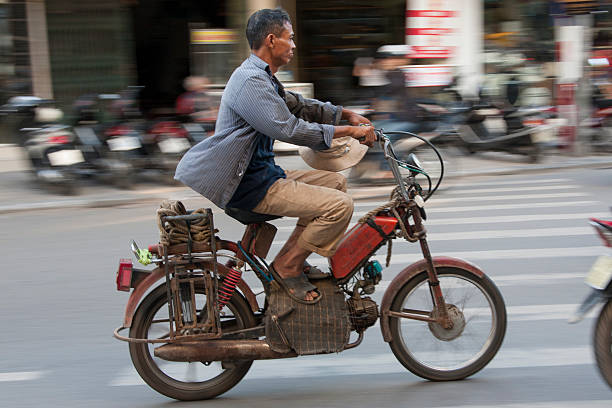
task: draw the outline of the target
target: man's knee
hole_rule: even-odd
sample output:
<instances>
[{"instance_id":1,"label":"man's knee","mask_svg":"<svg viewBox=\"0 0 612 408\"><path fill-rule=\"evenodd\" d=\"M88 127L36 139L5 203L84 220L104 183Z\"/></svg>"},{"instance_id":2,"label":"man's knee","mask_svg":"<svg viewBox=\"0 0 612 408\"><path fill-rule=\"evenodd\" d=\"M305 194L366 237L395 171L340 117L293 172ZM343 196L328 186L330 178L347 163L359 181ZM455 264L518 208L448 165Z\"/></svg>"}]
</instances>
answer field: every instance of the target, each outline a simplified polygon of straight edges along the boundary
<instances>
[{"instance_id":1,"label":"man's knee","mask_svg":"<svg viewBox=\"0 0 612 408\"><path fill-rule=\"evenodd\" d=\"M343 194L339 202L339 211L341 212L342 216L341 218L344 220L349 219L352 217L354 206L353 200L351 196L347 194Z\"/></svg>"},{"instance_id":2,"label":"man's knee","mask_svg":"<svg viewBox=\"0 0 612 408\"><path fill-rule=\"evenodd\" d=\"M334 173L333 177L334 183L334 188L340 191L345 192L347 191L347 180L345 176L339 173Z\"/></svg>"}]
</instances>

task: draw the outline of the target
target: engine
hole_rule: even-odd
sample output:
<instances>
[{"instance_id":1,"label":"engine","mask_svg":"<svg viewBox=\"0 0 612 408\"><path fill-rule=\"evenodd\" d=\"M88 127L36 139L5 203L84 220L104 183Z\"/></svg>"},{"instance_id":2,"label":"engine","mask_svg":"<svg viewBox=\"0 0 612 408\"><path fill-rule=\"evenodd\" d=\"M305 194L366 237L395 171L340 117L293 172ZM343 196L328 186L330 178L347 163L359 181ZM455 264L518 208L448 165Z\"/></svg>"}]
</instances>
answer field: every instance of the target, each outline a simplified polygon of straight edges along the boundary
<instances>
[{"instance_id":1,"label":"engine","mask_svg":"<svg viewBox=\"0 0 612 408\"><path fill-rule=\"evenodd\" d=\"M378 305L371 298L366 296L367 297L352 297L347 300L347 304L349 312L350 321L352 326L352 331L361 332L375 324L379 315L378 310Z\"/></svg>"}]
</instances>

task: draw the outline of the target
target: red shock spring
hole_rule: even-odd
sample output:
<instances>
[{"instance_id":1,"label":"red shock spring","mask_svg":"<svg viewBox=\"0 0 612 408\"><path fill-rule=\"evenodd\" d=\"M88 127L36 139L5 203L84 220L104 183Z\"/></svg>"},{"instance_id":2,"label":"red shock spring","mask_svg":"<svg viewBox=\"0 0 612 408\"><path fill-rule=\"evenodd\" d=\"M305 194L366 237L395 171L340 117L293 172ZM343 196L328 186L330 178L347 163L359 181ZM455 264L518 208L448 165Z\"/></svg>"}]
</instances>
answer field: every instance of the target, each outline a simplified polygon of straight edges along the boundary
<instances>
[{"instance_id":1,"label":"red shock spring","mask_svg":"<svg viewBox=\"0 0 612 408\"><path fill-rule=\"evenodd\" d=\"M242 271L231 268L229 272L225 277L219 290L219 309L221 310L229 301L233 295L235 291L236 286L241 280Z\"/></svg>"}]
</instances>

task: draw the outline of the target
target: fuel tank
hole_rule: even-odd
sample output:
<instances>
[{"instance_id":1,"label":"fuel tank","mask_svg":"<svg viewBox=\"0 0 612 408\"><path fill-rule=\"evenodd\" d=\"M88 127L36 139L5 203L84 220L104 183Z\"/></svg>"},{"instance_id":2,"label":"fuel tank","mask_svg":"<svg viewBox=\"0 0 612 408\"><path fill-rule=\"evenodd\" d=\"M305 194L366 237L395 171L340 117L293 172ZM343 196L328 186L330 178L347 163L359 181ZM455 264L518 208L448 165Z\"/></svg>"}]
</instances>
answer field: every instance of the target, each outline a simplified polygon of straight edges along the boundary
<instances>
[{"instance_id":1,"label":"fuel tank","mask_svg":"<svg viewBox=\"0 0 612 408\"><path fill-rule=\"evenodd\" d=\"M356 225L347 232L341 241L335 254L331 257L330 262L333 275L336 279L343 279L367 256L371 253L374 248L380 244L383 238L379 232L370 225L365 223ZM395 217L377 216L372 219L384 233L388 235L394 230L398 222Z\"/></svg>"}]
</instances>

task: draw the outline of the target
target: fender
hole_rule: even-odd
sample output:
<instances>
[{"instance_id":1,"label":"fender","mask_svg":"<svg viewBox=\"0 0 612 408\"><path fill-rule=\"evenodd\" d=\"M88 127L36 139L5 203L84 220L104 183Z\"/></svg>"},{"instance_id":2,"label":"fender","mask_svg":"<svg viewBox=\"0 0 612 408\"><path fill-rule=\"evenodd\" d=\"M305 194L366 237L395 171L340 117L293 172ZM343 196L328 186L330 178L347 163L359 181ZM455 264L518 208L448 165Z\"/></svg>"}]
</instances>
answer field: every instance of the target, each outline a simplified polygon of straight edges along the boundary
<instances>
[{"instance_id":1,"label":"fender","mask_svg":"<svg viewBox=\"0 0 612 408\"><path fill-rule=\"evenodd\" d=\"M391 342L391 333L389 325L389 320L388 313L394 298L404 285L418 274L427 270L427 263L425 258L406 267L392 280L384 294L380 308L381 312L380 325L384 341ZM474 265L462 259L441 256L439 257L433 257L434 268L447 267L455 267L467 270L481 278L485 276L484 272Z\"/></svg>"},{"instance_id":2,"label":"fender","mask_svg":"<svg viewBox=\"0 0 612 408\"><path fill-rule=\"evenodd\" d=\"M128 300L125 311L123 327L127 328L131 327L132 320L136 309L147 290L157 282L163 278L165 278L164 268L160 267L155 269L134 288ZM242 279L237 286L248 302L253 312L257 312L259 308L256 297L248 285ZM221 276L225 276L230 271L227 267L221 264L217 264L217 271ZM208 261L204 261L199 264L208 264L208 268L212 268L212 262Z\"/></svg>"}]
</instances>

